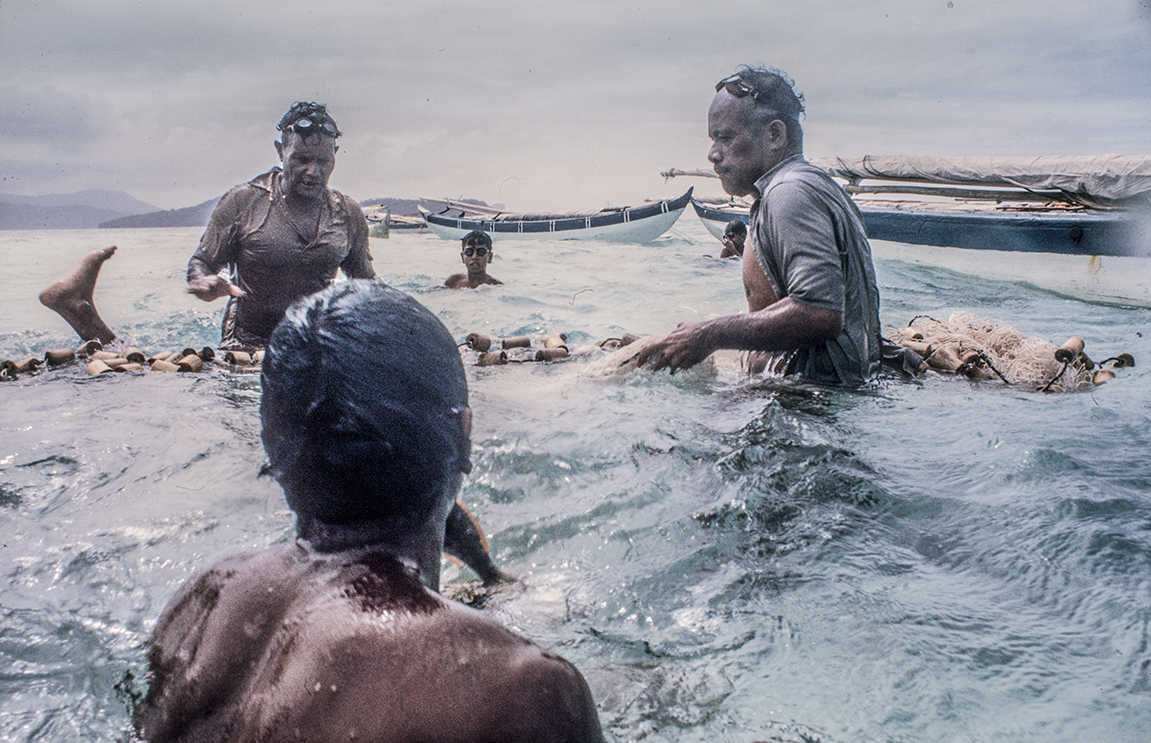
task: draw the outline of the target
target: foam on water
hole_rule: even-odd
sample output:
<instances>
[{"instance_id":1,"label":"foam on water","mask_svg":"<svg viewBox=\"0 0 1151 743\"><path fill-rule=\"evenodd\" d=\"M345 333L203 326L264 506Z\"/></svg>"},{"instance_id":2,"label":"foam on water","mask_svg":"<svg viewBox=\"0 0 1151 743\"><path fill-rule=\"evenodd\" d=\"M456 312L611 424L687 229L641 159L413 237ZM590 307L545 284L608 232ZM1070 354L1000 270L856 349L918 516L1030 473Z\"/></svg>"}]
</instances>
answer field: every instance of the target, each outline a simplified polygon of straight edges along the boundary
<instances>
[{"instance_id":1,"label":"foam on water","mask_svg":"<svg viewBox=\"0 0 1151 743\"><path fill-rule=\"evenodd\" d=\"M1151 728L1151 435L1146 331L1151 312L1077 302L1023 285L979 280L948 270L880 260L883 321L902 325L914 314L969 310L1055 341L1079 333L1093 352L1131 351L1142 364L1089 394L1049 395L935 377L851 394L749 384L725 372L592 378L580 374L581 362L468 369L475 420L473 468L462 497L487 530L497 562L526 584L489 598L484 611L572 660L589 679L606 729L616 740L1135 740ZM258 377L221 374L88 377L74 366L1 385L0 452L0 738L23 741L114 740L127 728L124 673L142 677L147 633L176 586L217 557L291 538L292 524L276 485L259 473ZM552 242L497 244L492 272L507 285L453 293L437 285L459 268L457 244L400 232L371 244L378 273L435 310L461 342L470 331L500 336L564 330L579 344L618 334L666 332L677 323L743 309L738 265L709 258L719 247L688 214L669 237L645 246ZM0 319L0 357L76 344L67 326L35 302L36 292L90 249L114 241L121 249L103 269L96 299L107 322L147 350L216 343L220 304L205 305L183 293L183 268L199 230L0 232L6 313ZM471 577L445 563L447 584Z\"/></svg>"}]
</instances>

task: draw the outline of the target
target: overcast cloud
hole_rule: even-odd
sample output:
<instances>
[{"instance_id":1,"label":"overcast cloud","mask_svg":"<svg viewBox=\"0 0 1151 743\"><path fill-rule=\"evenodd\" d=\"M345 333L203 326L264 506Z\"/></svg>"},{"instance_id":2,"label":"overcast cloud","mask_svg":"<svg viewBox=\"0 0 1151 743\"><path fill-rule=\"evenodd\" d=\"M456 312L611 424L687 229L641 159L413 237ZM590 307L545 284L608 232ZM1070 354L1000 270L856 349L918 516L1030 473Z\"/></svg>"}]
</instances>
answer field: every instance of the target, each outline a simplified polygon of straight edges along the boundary
<instances>
[{"instance_id":1,"label":"overcast cloud","mask_svg":"<svg viewBox=\"0 0 1151 743\"><path fill-rule=\"evenodd\" d=\"M1065 0L913 0L874 2L648 2L408 2L243 2L147 3L136 0L0 0L0 101L0 191L28 194L115 187L168 209L199 202L274 165L274 123L294 99L325 101L345 132L332 185L356 197L470 195L528 209L593 207L673 194L689 184L661 182L660 168L706 166L706 111L715 81L743 62L774 64L790 72L807 98L806 145L809 154L1151 154L1151 1L1104 0L1090 4Z\"/></svg>"}]
</instances>

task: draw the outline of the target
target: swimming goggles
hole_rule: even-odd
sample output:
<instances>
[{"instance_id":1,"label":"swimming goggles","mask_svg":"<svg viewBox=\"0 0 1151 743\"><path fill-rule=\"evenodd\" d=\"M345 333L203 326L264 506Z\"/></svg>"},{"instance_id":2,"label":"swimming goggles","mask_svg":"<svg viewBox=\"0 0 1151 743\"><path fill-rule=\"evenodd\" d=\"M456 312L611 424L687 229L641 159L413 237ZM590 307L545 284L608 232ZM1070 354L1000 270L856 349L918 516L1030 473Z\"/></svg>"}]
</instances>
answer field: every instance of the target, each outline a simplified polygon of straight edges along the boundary
<instances>
[{"instance_id":1,"label":"swimming goggles","mask_svg":"<svg viewBox=\"0 0 1151 743\"><path fill-rule=\"evenodd\" d=\"M723 89L733 96L739 98L750 96L756 104L762 103L760 99L764 94L750 86L736 73L717 82L715 86L715 91L718 92ZM769 115L789 118L787 115L777 111L767 111Z\"/></svg>"},{"instance_id":2,"label":"swimming goggles","mask_svg":"<svg viewBox=\"0 0 1151 743\"><path fill-rule=\"evenodd\" d=\"M465 256L470 257L474 255L481 257L486 256L489 251L489 248L482 246L473 247L469 246L464 249L463 252Z\"/></svg>"},{"instance_id":3,"label":"swimming goggles","mask_svg":"<svg viewBox=\"0 0 1151 743\"><path fill-rule=\"evenodd\" d=\"M327 112L325 105L312 102L296 102L281 119L276 128L280 131L293 130L298 134L305 135L316 133L322 133L332 137L339 137L341 133L333 120Z\"/></svg>"}]
</instances>

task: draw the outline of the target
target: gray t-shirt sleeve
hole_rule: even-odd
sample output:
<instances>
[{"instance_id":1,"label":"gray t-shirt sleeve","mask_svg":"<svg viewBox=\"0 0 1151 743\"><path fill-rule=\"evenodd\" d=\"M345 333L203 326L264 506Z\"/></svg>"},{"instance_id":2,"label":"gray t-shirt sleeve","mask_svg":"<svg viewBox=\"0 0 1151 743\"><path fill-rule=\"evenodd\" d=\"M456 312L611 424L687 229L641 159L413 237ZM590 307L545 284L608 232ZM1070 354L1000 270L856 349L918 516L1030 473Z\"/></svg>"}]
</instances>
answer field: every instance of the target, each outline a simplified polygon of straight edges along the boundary
<instances>
[{"instance_id":1,"label":"gray t-shirt sleeve","mask_svg":"<svg viewBox=\"0 0 1151 743\"><path fill-rule=\"evenodd\" d=\"M781 296L788 296L806 304L841 312L845 310L845 291L843 269L837 246L835 227L828 206L810 186L798 181L787 180L772 186L765 200L765 232L775 250L783 286L777 287Z\"/></svg>"}]
</instances>

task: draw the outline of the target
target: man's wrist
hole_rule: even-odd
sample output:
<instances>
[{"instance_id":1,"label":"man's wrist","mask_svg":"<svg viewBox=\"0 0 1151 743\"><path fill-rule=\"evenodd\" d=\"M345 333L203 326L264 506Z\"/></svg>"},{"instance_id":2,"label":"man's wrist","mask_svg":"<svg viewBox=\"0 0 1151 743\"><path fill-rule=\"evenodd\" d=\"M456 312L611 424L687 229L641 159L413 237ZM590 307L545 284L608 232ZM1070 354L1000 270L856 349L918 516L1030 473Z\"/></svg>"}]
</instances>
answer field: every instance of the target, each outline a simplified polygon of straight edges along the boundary
<instances>
[{"instance_id":1,"label":"man's wrist","mask_svg":"<svg viewBox=\"0 0 1151 743\"><path fill-rule=\"evenodd\" d=\"M697 336L701 345L710 353L720 348L724 347L724 327L720 319L714 319L712 320L702 321L699 325Z\"/></svg>"}]
</instances>

